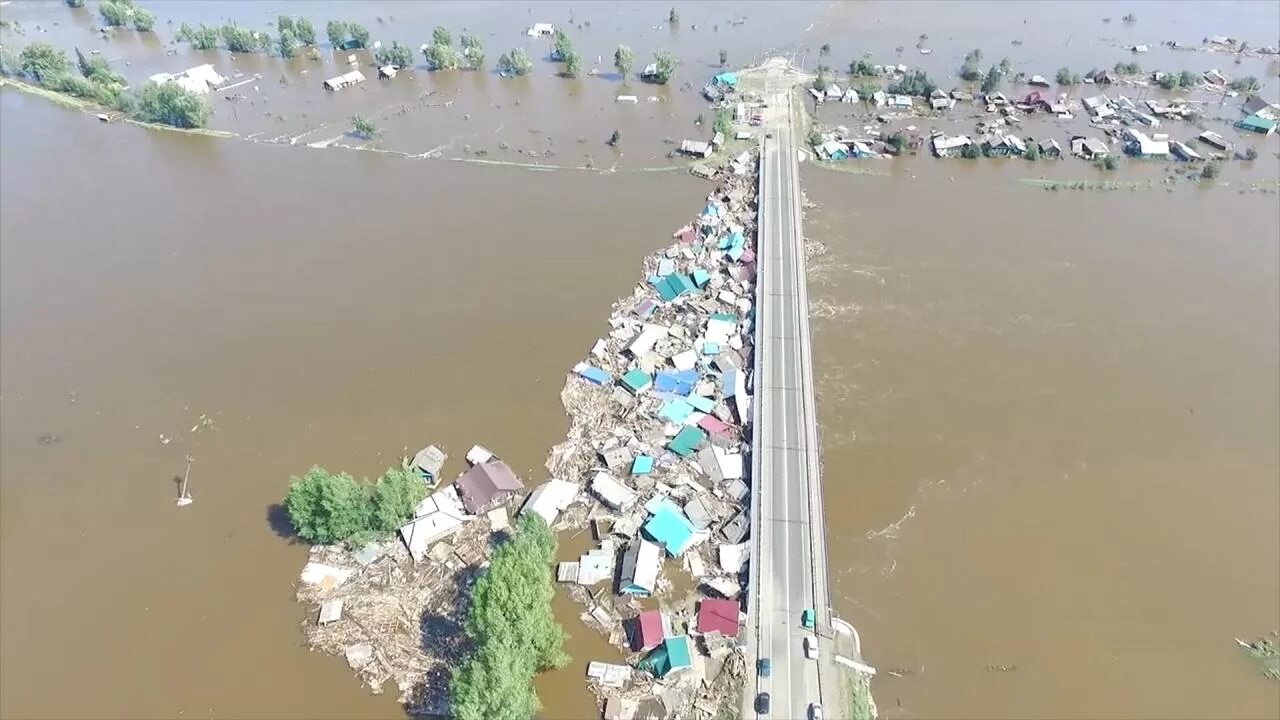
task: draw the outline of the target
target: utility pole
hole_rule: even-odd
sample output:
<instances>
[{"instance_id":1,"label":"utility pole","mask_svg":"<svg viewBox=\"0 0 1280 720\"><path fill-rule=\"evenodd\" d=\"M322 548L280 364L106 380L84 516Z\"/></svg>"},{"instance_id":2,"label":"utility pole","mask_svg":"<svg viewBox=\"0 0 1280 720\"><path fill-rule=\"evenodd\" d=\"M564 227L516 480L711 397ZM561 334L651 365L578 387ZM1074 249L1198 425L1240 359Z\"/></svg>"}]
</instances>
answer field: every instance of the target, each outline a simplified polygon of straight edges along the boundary
<instances>
[{"instance_id":1,"label":"utility pole","mask_svg":"<svg viewBox=\"0 0 1280 720\"><path fill-rule=\"evenodd\" d=\"M187 464L180 490L180 494L176 501L177 507L183 507L191 504L193 500L188 492L189 477L191 466L194 461L193 457L189 453L186 457Z\"/></svg>"}]
</instances>

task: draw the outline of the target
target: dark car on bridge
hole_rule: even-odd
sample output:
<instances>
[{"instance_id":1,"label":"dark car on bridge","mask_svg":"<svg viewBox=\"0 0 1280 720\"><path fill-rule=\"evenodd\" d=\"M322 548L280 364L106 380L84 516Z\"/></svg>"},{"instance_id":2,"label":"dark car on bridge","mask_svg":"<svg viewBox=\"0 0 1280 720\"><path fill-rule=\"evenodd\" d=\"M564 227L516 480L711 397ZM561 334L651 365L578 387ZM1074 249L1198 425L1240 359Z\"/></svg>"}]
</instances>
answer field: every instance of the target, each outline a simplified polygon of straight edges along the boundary
<instances>
[{"instance_id":1,"label":"dark car on bridge","mask_svg":"<svg viewBox=\"0 0 1280 720\"><path fill-rule=\"evenodd\" d=\"M762 692L757 695L755 702L755 711L759 714L767 714L770 710L770 695L766 692Z\"/></svg>"}]
</instances>

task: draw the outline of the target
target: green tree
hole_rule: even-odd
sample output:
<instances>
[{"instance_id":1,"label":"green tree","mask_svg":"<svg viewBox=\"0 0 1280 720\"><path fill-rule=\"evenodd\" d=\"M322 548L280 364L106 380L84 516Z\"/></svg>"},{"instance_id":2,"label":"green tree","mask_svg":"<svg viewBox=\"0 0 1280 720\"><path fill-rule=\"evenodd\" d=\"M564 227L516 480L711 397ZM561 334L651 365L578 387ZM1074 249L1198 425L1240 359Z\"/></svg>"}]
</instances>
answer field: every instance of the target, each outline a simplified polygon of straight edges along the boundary
<instances>
[{"instance_id":1,"label":"green tree","mask_svg":"<svg viewBox=\"0 0 1280 720\"><path fill-rule=\"evenodd\" d=\"M452 38L450 32L442 26L438 26L433 29L432 38L433 44L448 46L452 46Z\"/></svg>"},{"instance_id":2,"label":"green tree","mask_svg":"<svg viewBox=\"0 0 1280 720\"><path fill-rule=\"evenodd\" d=\"M133 17L135 10L131 0L103 0L99 6L99 12L104 21L108 26L121 27L128 25Z\"/></svg>"},{"instance_id":3,"label":"green tree","mask_svg":"<svg viewBox=\"0 0 1280 720\"><path fill-rule=\"evenodd\" d=\"M1040 149L1038 144L1033 142L1027 145L1027 149L1024 155L1025 159L1032 161L1036 161L1040 159L1041 155Z\"/></svg>"},{"instance_id":4,"label":"green tree","mask_svg":"<svg viewBox=\"0 0 1280 720\"><path fill-rule=\"evenodd\" d=\"M1261 85L1257 78L1252 76L1245 76L1232 80L1229 84L1230 89L1244 93L1256 93L1261 89Z\"/></svg>"},{"instance_id":5,"label":"green tree","mask_svg":"<svg viewBox=\"0 0 1280 720\"><path fill-rule=\"evenodd\" d=\"M563 56L563 75L573 78L580 76L582 65L582 59L578 52L574 50L569 50L567 54Z\"/></svg>"},{"instance_id":6,"label":"green tree","mask_svg":"<svg viewBox=\"0 0 1280 720\"><path fill-rule=\"evenodd\" d=\"M728 51L722 48L719 52L719 65L722 69L727 65L728 55Z\"/></svg>"},{"instance_id":7,"label":"green tree","mask_svg":"<svg viewBox=\"0 0 1280 720\"><path fill-rule=\"evenodd\" d=\"M552 60L563 62L565 58L573 49L572 42L564 31L557 29L555 34L554 47L552 54Z\"/></svg>"},{"instance_id":8,"label":"green tree","mask_svg":"<svg viewBox=\"0 0 1280 720\"><path fill-rule=\"evenodd\" d=\"M903 132L899 131L892 134L888 139L888 143L894 150L894 155L900 155L906 151L909 146L909 139Z\"/></svg>"},{"instance_id":9,"label":"green tree","mask_svg":"<svg viewBox=\"0 0 1280 720\"><path fill-rule=\"evenodd\" d=\"M188 90L173 82L158 84L149 81L142 89L137 100L137 116L144 121L165 124L180 128L199 128L205 125L211 112L211 108L203 96Z\"/></svg>"},{"instance_id":10,"label":"green tree","mask_svg":"<svg viewBox=\"0 0 1280 720\"><path fill-rule=\"evenodd\" d=\"M904 77L890 85L888 91L893 94L927 97L938 87L923 70L913 70L906 73Z\"/></svg>"},{"instance_id":11,"label":"green tree","mask_svg":"<svg viewBox=\"0 0 1280 720\"><path fill-rule=\"evenodd\" d=\"M727 138L731 139L733 134L732 129L732 112L727 108L719 108L716 113L715 131L722 134Z\"/></svg>"},{"instance_id":12,"label":"green tree","mask_svg":"<svg viewBox=\"0 0 1280 720\"><path fill-rule=\"evenodd\" d=\"M615 51L614 58L614 66L624 81L629 77L634 63L634 54L632 50L629 46L620 44Z\"/></svg>"},{"instance_id":13,"label":"green tree","mask_svg":"<svg viewBox=\"0 0 1280 720\"><path fill-rule=\"evenodd\" d=\"M1209 162L1202 167L1200 174L1200 178L1206 180L1213 180L1219 175L1220 167L1218 162Z\"/></svg>"},{"instance_id":14,"label":"green tree","mask_svg":"<svg viewBox=\"0 0 1280 720\"><path fill-rule=\"evenodd\" d=\"M479 37L473 34L464 32L460 36L459 40L462 50L462 56L465 62L466 67L472 70L478 70L483 68L485 63L485 52Z\"/></svg>"},{"instance_id":15,"label":"green tree","mask_svg":"<svg viewBox=\"0 0 1280 720\"><path fill-rule=\"evenodd\" d=\"M241 53L253 53L267 50L270 46L270 39L267 34L251 30L232 24L228 24L221 27L220 33L229 51Z\"/></svg>"},{"instance_id":16,"label":"green tree","mask_svg":"<svg viewBox=\"0 0 1280 720\"><path fill-rule=\"evenodd\" d=\"M198 28L193 28L184 22L180 27L177 35L179 39L189 42L194 50L209 50L217 47L220 37L218 28L201 24Z\"/></svg>"},{"instance_id":17,"label":"green tree","mask_svg":"<svg viewBox=\"0 0 1280 720\"><path fill-rule=\"evenodd\" d=\"M831 51L831 47L829 43L824 43L819 49L819 57L820 61L827 59L830 55Z\"/></svg>"},{"instance_id":18,"label":"green tree","mask_svg":"<svg viewBox=\"0 0 1280 720\"><path fill-rule=\"evenodd\" d=\"M124 77L112 70L109 62L100 56L86 56L76 47L77 64L83 76L92 82L99 84L124 86L126 82Z\"/></svg>"},{"instance_id":19,"label":"green tree","mask_svg":"<svg viewBox=\"0 0 1280 720\"><path fill-rule=\"evenodd\" d=\"M413 63L413 53L411 49L394 41L388 46L382 46L375 51L375 62L379 65L391 65L401 68L410 67Z\"/></svg>"},{"instance_id":20,"label":"green tree","mask_svg":"<svg viewBox=\"0 0 1280 720\"><path fill-rule=\"evenodd\" d=\"M143 8L136 8L132 16L132 20L135 30L142 32L149 32L153 31L156 18L153 13Z\"/></svg>"},{"instance_id":21,"label":"green tree","mask_svg":"<svg viewBox=\"0 0 1280 720\"><path fill-rule=\"evenodd\" d=\"M528 74L532 69L533 64L526 51L522 48L516 47L509 54L505 54L500 57L498 61L498 69L505 74L520 76Z\"/></svg>"},{"instance_id":22,"label":"green tree","mask_svg":"<svg viewBox=\"0 0 1280 720\"><path fill-rule=\"evenodd\" d=\"M877 73L871 61L869 55L865 55L849 63L849 75L853 77L868 77L873 76Z\"/></svg>"},{"instance_id":23,"label":"green tree","mask_svg":"<svg viewBox=\"0 0 1280 720\"><path fill-rule=\"evenodd\" d=\"M284 501L285 507L295 532L303 539L316 544L331 544L343 541L355 534L368 528L369 516L369 489L346 473L332 474L316 465L302 478L294 477Z\"/></svg>"},{"instance_id":24,"label":"green tree","mask_svg":"<svg viewBox=\"0 0 1280 720\"><path fill-rule=\"evenodd\" d=\"M1139 64L1135 62L1120 62L1115 65L1113 69L1117 75L1134 75L1141 74L1142 70Z\"/></svg>"},{"instance_id":25,"label":"green tree","mask_svg":"<svg viewBox=\"0 0 1280 720\"><path fill-rule=\"evenodd\" d=\"M393 532L413 518L415 508L427 496L427 488L421 477L416 471L392 468L387 470L376 482L372 495L370 530L387 533ZM377 129L373 127L373 133L377 134Z\"/></svg>"},{"instance_id":26,"label":"green tree","mask_svg":"<svg viewBox=\"0 0 1280 720\"><path fill-rule=\"evenodd\" d=\"M23 73L33 78L42 85L52 78L69 74L69 63L65 52L44 41L35 41L23 48L19 56L19 65Z\"/></svg>"},{"instance_id":27,"label":"green tree","mask_svg":"<svg viewBox=\"0 0 1280 720\"><path fill-rule=\"evenodd\" d=\"M1062 67L1057 71L1056 78L1057 84L1063 86L1072 86L1081 83L1081 75L1072 73L1068 67Z\"/></svg>"},{"instance_id":28,"label":"green tree","mask_svg":"<svg viewBox=\"0 0 1280 720\"><path fill-rule=\"evenodd\" d=\"M966 54L958 75L964 80L971 82L977 82L983 78L983 74L980 68L982 53L981 49L975 49Z\"/></svg>"},{"instance_id":29,"label":"green tree","mask_svg":"<svg viewBox=\"0 0 1280 720\"><path fill-rule=\"evenodd\" d=\"M341 21L331 20L326 24L326 31L329 42L334 48L341 48L345 43L348 33L347 24Z\"/></svg>"},{"instance_id":30,"label":"green tree","mask_svg":"<svg viewBox=\"0 0 1280 720\"><path fill-rule=\"evenodd\" d=\"M1258 157L1258 153L1256 149L1252 147L1248 147L1244 152L1242 159L1249 161L1255 161Z\"/></svg>"},{"instance_id":31,"label":"green tree","mask_svg":"<svg viewBox=\"0 0 1280 720\"><path fill-rule=\"evenodd\" d=\"M293 58L300 44L291 28L282 31L279 36L277 42L277 46L279 53L282 58Z\"/></svg>"},{"instance_id":32,"label":"green tree","mask_svg":"<svg viewBox=\"0 0 1280 720\"><path fill-rule=\"evenodd\" d=\"M1157 81L1158 85L1165 90L1173 90L1179 87L1179 75L1172 73L1163 73Z\"/></svg>"},{"instance_id":33,"label":"green tree","mask_svg":"<svg viewBox=\"0 0 1280 720\"><path fill-rule=\"evenodd\" d=\"M292 17L283 14L277 17L277 32L282 35L287 31L294 34L296 39L295 22Z\"/></svg>"},{"instance_id":34,"label":"green tree","mask_svg":"<svg viewBox=\"0 0 1280 720\"><path fill-rule=\"evenodd\" d=\"M423 52L429 68L434 71L458 69L459 65L458 52L450 45L433 44L427 47Z\"/></svg>"},{"instance_id":35,"label":"green tree","mask_svg":"<svg viewBox=\"0 0 1280 720\"><path fill-rule=\"evenodd\" d=\"M981 89L983 93L992 93L998 88L1003 78L1003 74L1000 70L998 66L992 65L982 80Z\"/></svg>"},{"instance_id":36,"label":"green tree","mask_svg":"<svg viewBox=\"0 0 1280 720\"><path fill-rule=\"evenodd\" d=\"M1119 162L1115 156L1111 155L1106 155L1095 161L1095 165L1100 169L1108 171L1113 171L1118 168Z\"/></svg>"},{"instance_id":37,"label":"green tree","mask_svg":"<svg viewBox=\"0 0 1280 720\"><path fill-rule=\"evenodd\" d=\"M554 588L551 568L556 552L556 538L539 516L530 514L521 517L510 540L497 545L488 568L472 588L470 605L464 623L465 632L477 651L454 671L450 688L450 707L457 720L488 720L501 717L505 720L529 720L539 711L540 703L533 686L533 678L540 671L564 665L568 659L562 649L565 635L551 611Z\"/></svg>"},{"instance_id":38,"label":"green tree","mask_svg":"<svg viewBox=\"0 0 1280 720\"><path fill-rule=\"evenodd\" d=\"M654 56L656 68L655 81L660 84L666 84L671 80L675 73L678 64L672 53L666 50L658 50Z\"/></svg>"},{"instance_id":39,"label":"green tree","mask_svg":"<svg viewBox=\"0 0 1280 720\"><path fill-rule=\"evenodd\" d=\"M300 43L304 45L316 45L316 33L313 25L307 18L297 18L294 22L293 28L295 36Z\"/></svg>"},{"instance_id":40,"label":"green tree","mask_svg":"<svg viewBox=\"0 0 1280 720\"><path fill-rule=\"evenodd\" d=\"M1199 80L1195 74L1187 70L1179 72L1178 78L1179 86L1185 88L1190 88L1196 85Z\"/></svg>"},{"instance_id":41,"label":"green tree","mask_svg":"<svg viewBox=\"0 0 1280 720\"><path fill-rule=\"evenodd\" d=\"M351 38L355 43L357 48L367 48L369 45L370 33L365 27L357 23L349 23L348 28Z\"/></svg>"}]
</instances>

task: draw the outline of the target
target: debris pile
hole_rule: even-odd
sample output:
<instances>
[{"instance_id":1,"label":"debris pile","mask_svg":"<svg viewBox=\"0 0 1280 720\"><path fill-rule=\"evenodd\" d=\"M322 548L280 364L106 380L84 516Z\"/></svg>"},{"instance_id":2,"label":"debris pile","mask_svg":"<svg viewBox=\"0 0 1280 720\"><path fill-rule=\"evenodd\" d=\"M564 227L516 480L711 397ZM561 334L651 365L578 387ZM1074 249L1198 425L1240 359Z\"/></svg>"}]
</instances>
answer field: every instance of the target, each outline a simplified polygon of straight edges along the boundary
<instances>
[{"instance_id":1,"label":"debris pile","mask_svg":"<svg viewBox=\"0 0 1280 720\"><path fill-rule=\"evenodd\" d=\"M644 260L644 281L613 306L608 332L573 369L560 395L572 423L565 440L550 451L546 464L551 476L582 484L585 509L572 513L575 521L589 522L599 546L557 567L557 578L584 608L583 621L630 654L631 667L592 663L587 674L607 717L714 717L726 703L739 703L745 663L737 640L748 535L750 376L754 356L756 156L748 153L736 158L696 219L673 233L674 243ZM693 612L715 607L722 620L707 632ZM641 622L647 613L661 612L662 622Z\"/></svg>"}]
</instances>

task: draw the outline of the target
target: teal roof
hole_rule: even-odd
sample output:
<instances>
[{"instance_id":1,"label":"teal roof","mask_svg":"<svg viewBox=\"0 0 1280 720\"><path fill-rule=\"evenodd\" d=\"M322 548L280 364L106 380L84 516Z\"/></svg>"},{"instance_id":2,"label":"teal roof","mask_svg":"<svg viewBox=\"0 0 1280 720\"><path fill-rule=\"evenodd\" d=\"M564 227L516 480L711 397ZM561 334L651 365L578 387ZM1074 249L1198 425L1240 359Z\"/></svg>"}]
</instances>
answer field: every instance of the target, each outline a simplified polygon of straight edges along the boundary
<instances>
[{"instance_id":1,"label":"teal roof","mask_svg":"<svg viewBox=\"0 0 1280 720\"><path fill-rule=\"evenodd\" d=\"M630 371L623 375L621 379L622 383L633 393L637 393L648 387L652 383L652 378L642 370L637 368Z\"/></svg>"},{"instance_id":2,"label":"teal roof","mask_svg":"<svg viewBox=\"0 0 1280 720\"><path fill-rule=\"evenodd\" d=\"M697 289L692 278L685 275L673 273L660 278L654 285L663 301L670 301L681 295L693 292Z\"/></svg>"},{"instance_id":3,"label":"teal roof","mask_svg":"<svg viewBox=\"0 0 1280 720\"><path fill-rule=\"evenodd\" d=\"M692 667L692 650L690 640L688 636L681 635L675 637L667 638L664 642L667 651L671 669L676 669Z\"/></svg>"},{"instance_id":4,"label":"teal roof","mask_svg":"<svg viewBox=\"0 0 1280 720\"><path fill-rule=\"evenodd\" d=\"M1243 119L1236 124L1238 128L1250 130L1257 132L1270 132L1276 129L1277 124L1274 120L1270 120L1259 115L1255 114Z\"/></svg>"},{"instance_id":5,"label":"teal roof","mask_svg":"<svg viewBox=\"0 0 1280 720\"><path fill-rule=\"evenodd\" d=\"M699 429L691 427L684 427L667 445L668 449L683 457L691 455L694 451L706 438L706 434Z\"/></svg>"},{"instance_id":6,"label":"teal roof","mask_svg":"<svg viewBox=\"0 0 1280 720\"><path fill-rule=\"evenodd\" d=\"M666 403L659 411L658 415L661 419L679 424L683 424L694 411L694 407L687 401L682 398L677 398Z\"/></svg>"},{"instance_id":7,"label":"teal roof","mask_svg":"<svg viewBox=\"0 0 1280 720\"><path fill-rule=\"evenodd\" d=\"M739 321L737 315L726 313L713 313L709 319L730 322L735 324Z\"/></svg>"},{"instance_id":8,"label":"teal roof","mask_svg":"<svg viewBox=\"0 0 1280 720\"><path fill-rule=\"evenodd\" d=\"M692 274L692 278L695 285L700 288L706 286L711 278L710 273L701 268L695 268Z\"/></svg>"},{"instance_id":9,"label":"teal roof","mask_svg":"<svg viewBox=\"0 0 1280 720\"><path fill-rule=\"evenodd\" d=\"M704 355L713 356L718 354L721 350L719 343L709 341L705 341L702 348L702 352Z\"/></svg>"},{"instance_id":10,"label":"teal roof","mask_svg":"<svg viewBox=\"0 0 1280 720\"><path fill-rule=\"evenodd\" d=\"M632 475L643 475L651 472L654 464L654 458L646 455L639 455L634 459L631 471Z\"/></svg>"},{"instance_id":11,"label":"teal roof","mask_svg":"<svg viewBox=\"0 0 1280 720\"><path fill-rule=\"evenodd\" d=\"M713 79L716 83L730 87L736 86L738 79L735 72L725 72L715 75Z\"/></svg>"},{"instance_id":12,"label":"teal roof","mask_svg":"<svg viewBox=\"0 0 1280 720\"><path fill-rule=\"evenodd\" d=\"M715 402L710 398L694 395L690 395L687 399L687 403L697 410L706 413L710 413L714 408Z\"/></svg>"},{"instance_id":13,"label":"teal roof","mask_svg":"<svg viewBox=\"0 0 1280 720\"><path fill-rule=\"evenodd\" d=\"M692 545L695 538L696 529L685 515L672 504L662 504L643 527L645 534L664 547L671 556L679 556Z\"/></svg>"}]
</instances>

